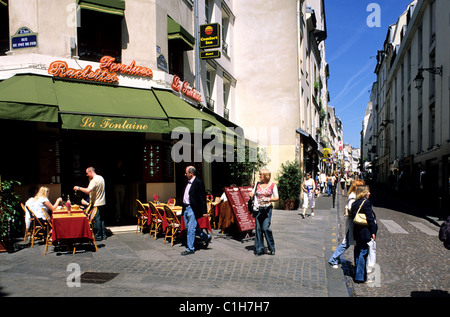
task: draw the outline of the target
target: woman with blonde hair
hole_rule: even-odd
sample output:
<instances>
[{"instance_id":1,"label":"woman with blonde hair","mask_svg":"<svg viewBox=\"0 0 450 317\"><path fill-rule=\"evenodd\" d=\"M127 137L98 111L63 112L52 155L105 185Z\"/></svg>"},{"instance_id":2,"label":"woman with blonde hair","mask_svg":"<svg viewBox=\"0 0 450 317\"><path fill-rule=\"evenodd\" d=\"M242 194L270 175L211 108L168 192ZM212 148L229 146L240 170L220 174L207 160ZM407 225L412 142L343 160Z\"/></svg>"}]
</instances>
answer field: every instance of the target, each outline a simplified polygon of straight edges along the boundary
<instances>
[{"instance_id":1,"label":"woman with blonde hair","mask_svg":"<svg viewBox=\"0 0 450 317\"><path fill-rule=\"evenodd\" d=\"M342 242L336 249L333 254L330 258L328 262L333 268L338 268L338 264L340 256L351 246L349 245L355 245L355 241L353 237L353 218L346 214L346 234ZM351 210L352 206L356 199L356 193L357 187L365 185L364 180L354 180L348 191L347 202L346 208L349 212Z\"/></svg>"},{"instance_id":2,"label":"woman with blonde hair","mask_svg":"<svg viewBox=\"0 0 450 317\"><path fill-rule=\"evenodd\" d=\"M263 233L267 242L269 254L275 255L275 246L272 231L270 228L272 213L272 202L279 201L278 192L276 184L270 181L271 177L270 171L266 169L262 169L259 173L259 181L256 187L256 191L250 192L250 197L256 196L257 204L259 209L255 218L256 227L255 234L255 248L254 253L258 256L264 254L264 246Z\"/></svg>"},{"instance_id":3,"label":"woman with blonde hair","mask_svg":"<svg viewBox=\"0 0 450 317\"><path fill-rule=\"evenodd\" d=\"M39 190L34 199L30 201L29 206L31 210L35 215L38 219L39 218L45 222L46 218L42 210L43 209L45 209L48 213L49 211L53 212L58 206L62 200L60 196L53 205L50 202L48 198L50 191L48 187L42 186Z\"/></svg>"},{"instance_id":4,"label":"woman with blonde hair","mask_svg":"<svg viewBox=\"0 0 450 317\"><path fill-rule=\"evenodd\" d=\"M375 241L376 235L378 228L376 221L376 216L373 210L371 202L368 200L370 195L370 190L369 186L358 186L356 192L356 200L353 204L351 210L352 219L354 219L358 212L366 215L367 225L361 225L355 224L353 232L356 243L354 250L354 254L355 268L356 266L354 281L358 283L365 283L367 278L366 265L366 259L368 254L369 248L368 242L372 240Z\"/></svg>"}]
</instances>

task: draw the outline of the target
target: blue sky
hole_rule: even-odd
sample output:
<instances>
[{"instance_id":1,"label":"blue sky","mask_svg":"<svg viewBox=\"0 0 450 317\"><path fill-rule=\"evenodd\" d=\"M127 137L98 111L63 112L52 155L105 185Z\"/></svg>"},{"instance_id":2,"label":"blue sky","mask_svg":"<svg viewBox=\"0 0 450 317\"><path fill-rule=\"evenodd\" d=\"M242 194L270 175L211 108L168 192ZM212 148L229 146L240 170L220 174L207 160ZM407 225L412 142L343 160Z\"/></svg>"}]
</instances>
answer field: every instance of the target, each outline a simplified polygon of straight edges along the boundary
<instances>
[{"instance_id":1,"label":"blue sky","mask_svg":"<svg viewBox=\"0 0 450 317\"><path fill-rule=\"evenodd\" d=\"M326 51L326 60L329 65L330 75L328 82L328 90L330 94L330 100L329 105L335 107L337 116L341 119L343 125L344 143L349 144L356 148L360 148L360 132L362 128L362 122L366 107L369 101L371 87L376 78L374 71L376 64L376 57L377 51L382 49L387 33L388 26L397 22L398 18L406 9L411 0L325 0L325 8L327 28ZM378 28L376 21L380 22Z\"/></svg>"}]
</instances>

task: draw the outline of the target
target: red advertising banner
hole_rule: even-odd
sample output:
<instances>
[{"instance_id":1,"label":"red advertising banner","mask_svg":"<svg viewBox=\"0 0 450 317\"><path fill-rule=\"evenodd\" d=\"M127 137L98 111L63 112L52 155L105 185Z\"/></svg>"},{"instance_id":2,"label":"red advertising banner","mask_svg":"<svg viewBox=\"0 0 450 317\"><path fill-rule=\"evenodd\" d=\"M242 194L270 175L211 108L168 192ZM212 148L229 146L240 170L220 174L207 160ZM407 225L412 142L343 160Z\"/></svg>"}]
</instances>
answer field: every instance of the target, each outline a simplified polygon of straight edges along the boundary
<instances>
[{"instance_id":1,"label":"red advertising banner","mask_svg":"<svg viewBox=\"0 0 450 317\"><path fill-rule=\"evenodd\" d=\"M245 187L225 187L224 191L235 217L236 222L238 226L239 231L242 232L249 231L255 229L255 220L248 211L247 204L249 198L249 194L253 189L250 185Z\"/></svg>"}]
</instances>

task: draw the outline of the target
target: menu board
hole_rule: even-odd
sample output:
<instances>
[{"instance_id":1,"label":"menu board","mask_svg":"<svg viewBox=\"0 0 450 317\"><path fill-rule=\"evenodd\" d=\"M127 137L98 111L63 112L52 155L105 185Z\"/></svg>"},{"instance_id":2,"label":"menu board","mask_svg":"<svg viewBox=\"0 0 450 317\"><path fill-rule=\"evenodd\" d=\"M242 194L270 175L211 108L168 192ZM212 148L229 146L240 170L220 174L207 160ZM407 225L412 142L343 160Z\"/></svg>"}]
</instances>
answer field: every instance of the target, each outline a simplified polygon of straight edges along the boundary
<instances>
[{"instance_id":1,"label":"menu board","mask_svg":"<svg viewBox=\"0 0 450 317\"><path fill-rule=\"evenodd\" d=\"M252 190L251 185L246 187L225 187L224 190L228 201L234 214L237 225L240 232L249 231L255 229L255 220L248 211L247 204L249 198L249 194Z\"/></svg>"}]
</instances>

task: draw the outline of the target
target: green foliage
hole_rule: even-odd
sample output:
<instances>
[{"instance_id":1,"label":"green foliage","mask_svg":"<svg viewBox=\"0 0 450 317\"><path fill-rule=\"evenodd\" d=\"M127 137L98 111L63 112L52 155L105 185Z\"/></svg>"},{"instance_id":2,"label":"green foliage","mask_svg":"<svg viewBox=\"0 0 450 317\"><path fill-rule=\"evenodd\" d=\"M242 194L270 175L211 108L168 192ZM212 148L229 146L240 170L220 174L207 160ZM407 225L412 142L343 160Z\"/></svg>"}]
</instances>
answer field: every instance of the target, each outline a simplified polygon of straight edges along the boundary
<instances>
[{"instance_id":1,"label":"green foliage","mask_svg":"<svg viewBox=\"0 0 450 317\"><path fill-rule=\"evenodd\" d=\"M280 173L277 178L278 182L278 186L277 184L280 199L284 201L291 199L299 199L301 191L301 187L303 176L301 173L301 169L300 164L296 161L288 161L281 165L281 169Z\"/></svg>"},{"instance_id":2,"label":"green foliage","mask_svg":"<svg viewBox=\"0 0 450 317\"><path fill-rule=\"evenodd\" d=\"M14 185L20 185L20 182L12 180L12 181L5 180L0 182L0 240L8 238L8 221L9 223L9 232L12 233L16 232L20 229L21 223L20 204L20 197L15 193L13 189Z\"/></svg>"},{"instance_id":3,"label":"green foliage","mask_svg":"<svg viewBox=\"0 0 450 317\"><path fill-rule=\"evenodd\" d=\"M245 147L245 154L235 148L234 151L234 162L229 164L228 168L230 175L230 183L234 183L238 186L246 186L251 184L255 181L254 177L255 173L270 162L270 160L267 156L265 151L259 149L259 147L255 149L256 148Z\"/></svg>"}]
</instances>

